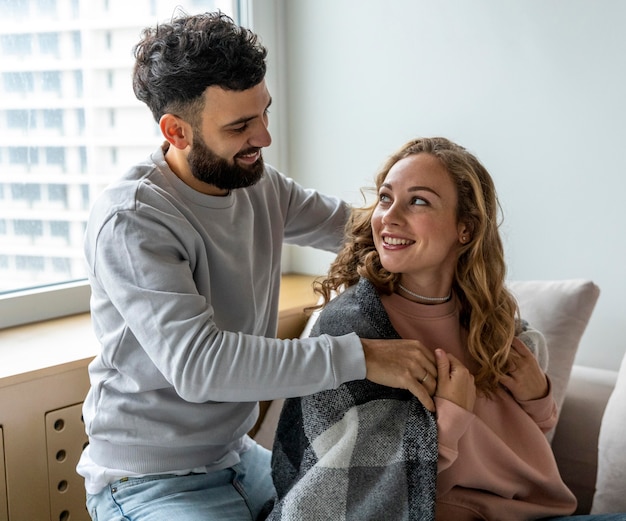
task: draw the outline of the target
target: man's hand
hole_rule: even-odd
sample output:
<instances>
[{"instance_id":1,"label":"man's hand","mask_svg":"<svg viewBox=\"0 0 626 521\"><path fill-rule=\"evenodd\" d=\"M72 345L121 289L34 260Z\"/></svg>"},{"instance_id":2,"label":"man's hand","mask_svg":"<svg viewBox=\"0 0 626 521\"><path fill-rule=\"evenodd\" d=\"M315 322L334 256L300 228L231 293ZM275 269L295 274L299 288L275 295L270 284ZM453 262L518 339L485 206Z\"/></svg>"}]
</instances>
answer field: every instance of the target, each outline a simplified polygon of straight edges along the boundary
<instances>
[{"instance_id":1,"label":"man's hand","mask_svg":"<svg viewBox=\"0 0 626 521\"><path fill-rule=\"evenodd\" d=\"M502 378L501 382L511 393L517 402L537 399L545 397L549 390L547 378L534 355L523 342L516 338L513 341L512 347L517 355L513 359L513 366L505 378Z\"/></svg>"},{"instance_id":2,"label":"man's hand","mask_svg":"<svg viewBox=\"0 0 626 521\"><path fill-rule=\"evenodd\" d=\"M390 387L406 389L419 399L422 404L430 411L435 411L435 406L432 397L435 391L437 380L437 370L433 353L417 340L385 340L361 339L366 363L366 378L373 382Z\"/></svg>"},{"instance_id":3,"label":"man's hand","mask_svg":"<svg viewBox=\"0 0 626 521\"><path fill-rule=\"evenodd\" d=\"M438 378L436 396L446 399L467 410L473 413L476 397L476 389L474 381L474 377L470 372L457 358L441 349L436 349L435 352L437 362L438 374Z\"/></svg>"}]
</instances>

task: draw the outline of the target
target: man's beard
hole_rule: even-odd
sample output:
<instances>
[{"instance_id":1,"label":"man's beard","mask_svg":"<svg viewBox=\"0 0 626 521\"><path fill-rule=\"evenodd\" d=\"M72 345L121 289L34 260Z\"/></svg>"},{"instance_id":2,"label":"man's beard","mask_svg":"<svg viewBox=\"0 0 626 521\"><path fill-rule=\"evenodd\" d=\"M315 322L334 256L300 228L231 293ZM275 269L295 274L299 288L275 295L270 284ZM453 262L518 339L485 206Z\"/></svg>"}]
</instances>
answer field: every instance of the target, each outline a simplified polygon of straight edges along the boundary
<instances>
[{"instance_id":1,"label":"man's beard","mask_svg":"<svg viewBox=\"0 0 626 521\"><path fill-rule=\"evenodd\" d=\"M251 186L258 182L264 176L264 162L262 156L253 164L247 167L239 166L236 162L230 163L210 150L202 138L194 140L187 158L191 172L198 180L212 185L220 189L229 190ZM252 148L241 152L241 155L256 151ZM199 132L194 132L195 136L199 136Z\"/></svg>"}]
</instances>

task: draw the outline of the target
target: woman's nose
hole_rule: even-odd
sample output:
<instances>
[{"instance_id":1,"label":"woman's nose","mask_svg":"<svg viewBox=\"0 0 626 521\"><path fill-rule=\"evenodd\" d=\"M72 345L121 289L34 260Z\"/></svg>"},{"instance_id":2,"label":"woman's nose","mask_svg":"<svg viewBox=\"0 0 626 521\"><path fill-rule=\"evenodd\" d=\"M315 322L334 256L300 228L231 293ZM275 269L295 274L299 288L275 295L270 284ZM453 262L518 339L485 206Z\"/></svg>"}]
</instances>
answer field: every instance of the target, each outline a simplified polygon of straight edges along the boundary
<instances>
[{"instance_id":1,"label":"woman's nose","mask_svg":"<svg viewBox=\"0 0 626 521\"><path fill-rule=\"evenodd\" d=\"M385 210L382 216L382 222L389 225L392 224L399 224L402 220L402 213L396 202L395 202Z\"/></svg>"}]
</instances>

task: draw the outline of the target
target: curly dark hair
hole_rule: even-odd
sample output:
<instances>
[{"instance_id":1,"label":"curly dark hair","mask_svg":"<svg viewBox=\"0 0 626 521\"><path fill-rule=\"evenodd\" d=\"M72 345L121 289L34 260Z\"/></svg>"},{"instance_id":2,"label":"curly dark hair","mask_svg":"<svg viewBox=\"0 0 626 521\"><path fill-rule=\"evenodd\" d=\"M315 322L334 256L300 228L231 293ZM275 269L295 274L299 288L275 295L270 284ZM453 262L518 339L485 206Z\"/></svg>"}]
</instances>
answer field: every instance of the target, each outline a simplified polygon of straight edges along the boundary
<instances>
[{"instance_id":1,"label":"curly dark hair","mask_svg":"<svg viewBox=\"0 0 626 521\"><path fill-rule=\"evenodd\" d=\"M415 154L428 154L438 159L452 179L458 195L457 220L466 224L470 232L470 241L460 249L453 281L453 289L460 302L460 322L468 331L468 351L479 367L476 377L476 387L487 395L494 391L515 357L511 344L519 319L519 310L516 301L505 285L506 268L503 247L499 231L500 206L492 178L477 158L463 147L443 137L413 139L390 156L376 177L375 194L384 182L390 170L398 161ZM378 201L366 206L353 209L351 218L347 224L345 245L331 266L325 279L316 281L314 289L327 303L335 293L356 284L361 276L370 280L381 294L390 294L395 290L400 275L384 270L374 243L371 225L372 214Z\"/></svg>"},{"instance_id":2,"label":"curly dark hair","mask_svg":"<svg viewBox=\"0 0 626 521\"><path fill-rule=\"evenodd\" d=\"M208 86L218 86L226 90L241 91L254 87L265 78L267 50L260 43L257 36L249 30L236 24L233 19L219 12L190 15L182 14L167 23L143 29L141 41L134 47L135 64L133 72L133 89L137 98L148 106L157 122L165 113L172 113L193 124L198 123L197 119L204 104L203 94Z\"/></svg>"}]
</instances>

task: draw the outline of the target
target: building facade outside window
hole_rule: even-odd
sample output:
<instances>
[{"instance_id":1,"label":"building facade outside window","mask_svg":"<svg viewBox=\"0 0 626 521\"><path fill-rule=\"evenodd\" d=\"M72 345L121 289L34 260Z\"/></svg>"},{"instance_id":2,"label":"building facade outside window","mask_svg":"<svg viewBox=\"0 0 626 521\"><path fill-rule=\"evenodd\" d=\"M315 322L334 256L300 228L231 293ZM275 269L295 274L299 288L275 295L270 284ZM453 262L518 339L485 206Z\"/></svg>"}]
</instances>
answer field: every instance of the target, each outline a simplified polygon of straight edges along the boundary
<instances>
[{"instance_id":1,"label":"building facade outside window","mask_svg":"<svg viewBox=\"0 0 626 521\"><path fill-rule=\"evenodd\" d=\"M148 109L134 97L131 84L132 50L143 28L170 19L179 7L190 13L220 10L237 19L238 0L8 0L0 0L0 128L3 138L0 148L0 297L29 288L85 279L82 240L91 202L112 180L153 151L160 141L160 133Z\"/></svg>"}]
</instances>

